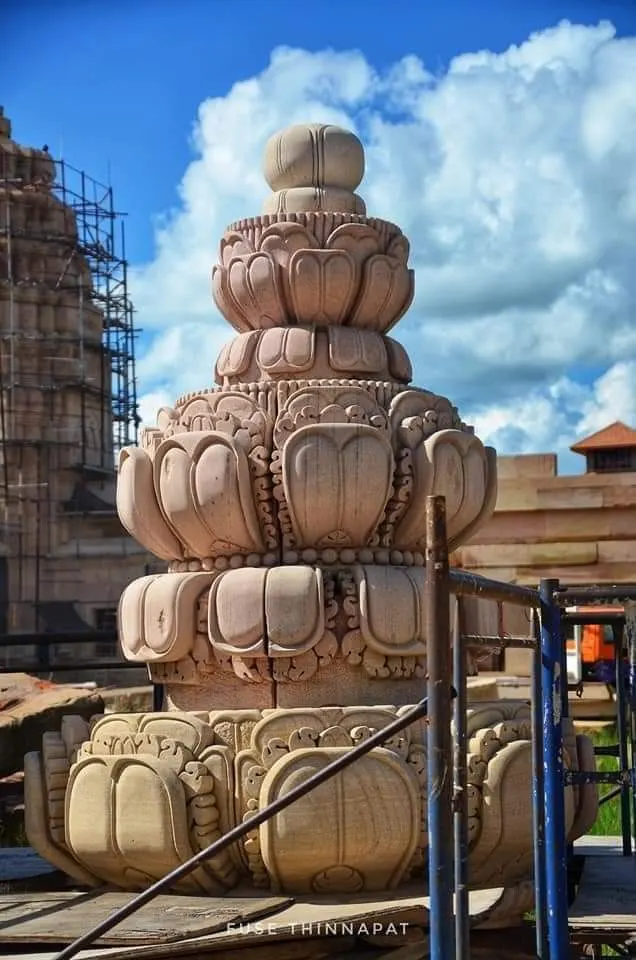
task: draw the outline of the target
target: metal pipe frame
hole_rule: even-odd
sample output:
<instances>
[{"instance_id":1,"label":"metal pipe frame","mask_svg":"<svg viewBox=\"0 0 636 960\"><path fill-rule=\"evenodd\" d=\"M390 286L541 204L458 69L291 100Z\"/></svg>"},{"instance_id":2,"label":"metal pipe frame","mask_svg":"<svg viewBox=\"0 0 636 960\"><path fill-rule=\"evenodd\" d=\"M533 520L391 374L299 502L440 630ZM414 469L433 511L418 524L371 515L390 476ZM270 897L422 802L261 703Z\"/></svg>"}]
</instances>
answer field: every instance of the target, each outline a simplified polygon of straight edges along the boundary
<instances>
[{"instance_id":1,"label":"metal pipe frame","mask_svg":"<svg viewBox=\"0 0 636 960\"><path fill-rule=\"evenodd\" d=\"M540 584L541 610L541 692L544 783L542 811L545 833L545 862L543 866L545 875L546 923L548 952L545 960L566 960L569 952L567 866L567 840L566 842L562 721L562 687L567 685L567 675L561 666L563 661L560 610L555 600L555 595L559 585L557 580L543 579Z\"/></svg>"},{"instance_id":2,"label":"metal pipe frame","mask_svg":"<svg viewBox=\"0 0 636 960\"><path fill-rule=\"evenodd\" d=\"M632 841L636 850L636 785L633 774L636 767L636 603L629 601L624 606L625 621L624 626L624 634L627 650L628 675L627 679L629 712L630 754L630 762L632 773Z\"/></svg>"},{"instance_id":3,"label":"metal pipe frame","mask_svg":"<svg viewBox=\"0 0 636 960\"><path fill-rule=\"evenodd\" d=\"M624 642L624 628L622 624L615 624L612 628L614 644L618 748L619 770L621 774L629 774L628 728L626 712L627 705L627 695L625 667L623 658ZM619 783L620 791L621 830L623 856L631 856L632 848L631 799L631 784L629 780Z\"/></svg>"},{"instance_id":4,"label":"metal pipe frame","mask_svg":"<svg viewBox=\"0 0 636 960\"><path fill-rule=\"evenodd\" d=\"M541 666L541 630L540 619L535 615L533 622L535 645L532 657L532 678L531 727L533 732L532 745L532 808L534 835L533 857L534 873L536 952L539 960L549 960L549 949L546 924L547 909L546 902L546 880L547 862L545 846L545 777L542 715L543 693L543 676Z\"/></svg>"},{"instance_id":5,"label":"metal pipe frame","mask_svg":"<svg viewBox=\"0 0 636 960\"><path fill-rule=\"evenodd\" d=\"M556 601L561 604L574 605L578 602L584 605L600 604L630 600L636 600L636 584L626 584L566 585L560 585L555 596Z\"/></svg>"},{"instance_id":6,"label":"metal pipe frame","mask_svg":"<svg viewBox=\"0 0 636 960\"><path fill-rule=\"evenodd\" d=\"M528 587L496 581L461 569L449 569L450 593L461 596L471 596L508 603L519 606L537 608L540 604L539 594L536 590Z\"/></svg>"},{"instance_id":7,"label":"metal pipe frame","mask_svg":"<svg viewBox=\"0 0 636 960\"><path fill-rule=\"evenodd\" d=\"M453 813L454 845L455 929L455 960L470 960L470 933L468 867L469 842L468 831L467 760L468 743L467 722L467 653L463 631L463 606L461 598L457 597L455 601L455 620L453 638L453 686L456 692L454 707L454 769L453 778L454 800Z\"/></svg>"},{"instance_id":8,"label":"metal pipe frame","mask_svg":"<svg viewBox=\"0 0 636 960\"><path fill-rule=\"evenodd\" d=\"M562 613L562 621L571 625L612 625L624 622L624 614L619 610L595 614L582 612L572 613L565 610Z\"/></svg>"},{"instance_id":9,"label":"metal pipe frame","mask_svg":"<svg viewBox=\"0 0 636 960\"><path fill-rule=\"evenodd\" d=\"M428 497L426 513L426 578L425 589L429 715L427 760L428 770L428 821L429 835L428 860L430 911L429 923L430 955L435 960L455 960L455 928L453 920L453 894L455 881L454 858L453 767L450 682L453 672L450 637L450 604L445 506L445 497Z\"/></svg>"},{"instance_id":10,"label":"metal pipe frame","mask_svg":"<svg viewBox=\"0 0 636 960\"><path fill-rule=\"evenodd\" d=\"M534 649L536 644L535 638L531 636L526 637L506 636L469 635L465 634L462 637L462 641L472 646L477 646L494 649L512 648L527 649Z\"/></svg>"},{"instance_id":11,"label":"metal pipe frame","mask_svg":"<svg viewBox=\"0 0 636 960\"><path fill-rule=\"evenodd\" d=\"M612 640L614 661L616 694L617 744L611 747L595 749L595 756L613 756L619 760L619 769L615 771L588 773L579 771L566 774L566 783L576 784L589 783L615 784L617 788L600 799L603 804L619 795L620 799L622 854L630 857L636 849L636 799L634 769L636 762L636 631L629 624L636 606L631 598L636 590L635 584L560 587L554 594L558 603L585 606L623 603L625 609L607 610L597 613L582 610L572 611L566 609L561 612L562 622L579 625L607 625L612 627ZM627 666L623 654L627 652Z\"/></svg>"}]
</instances>

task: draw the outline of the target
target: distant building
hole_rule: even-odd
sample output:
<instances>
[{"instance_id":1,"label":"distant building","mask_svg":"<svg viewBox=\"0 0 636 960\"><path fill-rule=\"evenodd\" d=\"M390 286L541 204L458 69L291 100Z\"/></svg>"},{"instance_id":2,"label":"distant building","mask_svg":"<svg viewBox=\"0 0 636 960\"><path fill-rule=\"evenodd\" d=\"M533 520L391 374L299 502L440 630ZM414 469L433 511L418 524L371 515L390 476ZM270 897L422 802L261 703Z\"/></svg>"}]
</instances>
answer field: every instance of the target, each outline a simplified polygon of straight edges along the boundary
<instances>
[{"instance_id":1,"label":"distant building","mask_svg":"<svg viewBox=\"0 0 636 960\"><path fill-rule=\"evenodd\" d=\"M452 555L450 563L495 579L534 586L544 577L556 578L566 584L636 582L636 431L622 422L615 422L594 434L574 443L570 449L586 457L586 472L578 475L557 475L557 456L553 453L498 457L499 482L496 509L491 519L471 540ZM510 650L506 657L506 669L515 673L526 673L530 666L525 651ZM528 622L520 610L502 630L527 632ZM482 663L482 670L503 668L503 658L495 656Z\"/></svg>"},{"instance_id":2,"label":"distant building","mask_svg":"<svg viewBox=\"0 0 636 960\"><path fill-rule=\"evenodd\" d=\"M586 473L605 473L636 472L636 431L620 421L616 421L608 426L571 446L573 452L583 454L586 458Z\"/></svg>"},{"instance_id":3,"label":"distant building","mask_svg":"<svg viewBox=\"0 0 636 960\"><path fill-rule=\"evenodd\" d=\"M636 430L618 421L572 445L571 450L586 457L587 472L579 475L557 475L557 456L551 453L498 457L499 486L496 509L492 518L471 541L457 550L452 559L459 566L499 579L529 585L536 584L541 577L552 577L568 582L636 582Z\"/></svg>"},{"instance_id":4,"label":"distant building","mask_svg":"<svg viewBox=\"0 0 636 960\"><path fill-rule=\"evenodd\" d=\"M58 644L69 633L95 633L95 641L81 647L61 645L55 655L78 667L85 657L107 659L119 656L112 638L119 596L127 583L139 576L155 560L127 535L118 519L115 504L115 459L118 447L135 441L138 420L135 390L133 309L127 293L120 218L114 211L112 190L62 162L53 160L47 151L21 146L12 139L10 123L0 108L0 634L41 634L40 661L47 642ZM0 663L10 666L24 657L25 649L0 647Z\"/></svg>"}]
</instances>

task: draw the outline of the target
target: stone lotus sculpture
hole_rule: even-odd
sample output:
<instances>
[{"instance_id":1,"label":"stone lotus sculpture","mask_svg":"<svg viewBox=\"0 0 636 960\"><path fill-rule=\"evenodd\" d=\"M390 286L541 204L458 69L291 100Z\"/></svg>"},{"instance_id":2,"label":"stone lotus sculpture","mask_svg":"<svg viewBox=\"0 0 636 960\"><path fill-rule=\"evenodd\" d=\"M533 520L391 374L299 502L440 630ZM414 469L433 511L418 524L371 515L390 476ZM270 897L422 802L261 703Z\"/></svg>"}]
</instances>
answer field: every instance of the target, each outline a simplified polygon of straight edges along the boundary
<instances>
[{"instance_id":1,"label":"stone lotus sculpture","mask_svg":"<svg viewBox=\"0 0 636 960\"><path fill-rule=\"evenodd\" d=\"M27 825L32 846L80 882L141 889L419 699L426 674L424 587L425 497L445 494L450 548L463 543L490 515L496 499L496 461L446 398L409 386L411 366L403 347L385 335L412 302L414 273L408 268L408 242L396 225L365 216L364 203L354 192L365 170L362 148L356 137L333 126L293 127L271 139L266 150L265 174L274 192L262 216L240 221L227 229L212 278L216 305L239 333L217 358L216 387L187 395L159 412L156 428L144 430L140 447L121 451L117 503L121 520L132 536L169 564L169 572L133 581L120 599L119 636L126 659L147 664L152 679L165 687L165 713L98 717L90 726L68 717L59 734L46 734L41 753L26 757ZM426 869L426 729L416 725L250 835L246 841L182 881L179 889L219 894L242 882L294 893L353 892L395 888ZM470 863L472 885L506 888L498 922L521 917L531 892L530 732L528 704L507 701L471 706L469 755ZM571 837L584 831L595 814L594 787L567 790L567 818ZM592 765L588 741L570 734L565 761L572 767Z\"/></svg>"}]
</instances>

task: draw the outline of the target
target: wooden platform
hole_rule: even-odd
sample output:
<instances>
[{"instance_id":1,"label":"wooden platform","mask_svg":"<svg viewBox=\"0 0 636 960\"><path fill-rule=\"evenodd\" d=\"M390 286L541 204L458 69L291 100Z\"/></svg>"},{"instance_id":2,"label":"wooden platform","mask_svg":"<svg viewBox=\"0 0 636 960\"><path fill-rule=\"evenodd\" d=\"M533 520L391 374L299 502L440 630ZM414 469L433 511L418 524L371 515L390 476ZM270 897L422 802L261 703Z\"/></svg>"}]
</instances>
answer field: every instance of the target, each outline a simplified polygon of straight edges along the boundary
<instances>
[{"instance_id":1,"label":"wooden platform","mask_svg":"<svg viewBox=\"0 0 636 960\"><path fill-rule=\"evenodd\" d=\"M116 928L93 947L78 954L80 960L241 960L377 960L424 960L428 955L428 899L419 885L386 894L333 898L257 896L254 892L238 890L225 898L162 896ZM53 960L60 948L84 933L134 896L105 890L80 893L59 891L46 893L6 893L0 897L0 959ZM585 858L578 894L568 916L572 941L579 944L626 943L636 939L636 857L622 857L620 837L585 837L575 843L575 852ZM477 960L513 960L534 956L532 927L514 930L475 931L471 940L471 957ZM501 892L494 890L471 893L471 918L474 925L492 916ZM22 877L41 866L27 849L21 856L5 855L5 877L14 861Z\"/></svg>"},{"instance_id":2,"label":"wooden platform","mask_svg":"<svg viewBox=\"0 0 636 960\"><path fill-rule=\"evenodd\" d=\"M574 843L574 851L578 856L593 857L622 856L622 838L619 836L603 836L587 835L577 839Z\"/></svg>"},{"instance_id":3,"label":"wooden platform","mask_svg":"<svg viewBox=\"0 0 636 960\"><path fill-rule=\"evenodd\" d=\"M636 938L636 857L622 857L611 854L587 857L576 899L569 912L569 925L573 941L581 943L596 943L629 942Z\"/></svg>"},{"instance_id":4,"label":"wooden platform","mask_svg":"<svg viewBox=\"0 0 636 960\"><path fill-rule=\"evenodd\" d=\"M372 960L420 960L427 956L428 901L419 884L388 894L371 894L348 897L260 897L248 892L222 898L161 896L101 939L94 947L79 954L82 959L101 957L116 960L165 960L184 957L215 960L315 960L325 957ZM8 894L0 897L0 956L53 960L56 949L76 939L131 898L133 894L93 891L88 893ZM493 914L501 895L501 890L472 892L470 905L472 923L482 922ZM495 960L498 954L489 940L485 955L475 943L474 957Z\"/></svg>"},{"instance_id":5,"label":"wooden platform","mask_svg":"<svg viewBox=\"0 0 636 960\"><path fill-rule=\"evenodd\" d=\"M572 690L569 695L569 703L570 715L575 723L585 727L587 721L594 723L616 721L616 704L615 695L605 683L586 681L583 686L580 697ZM500 672L482 672L478 677L484 681L491 681L495 690L495 699L513 699L530 700L532 695L531 690L531 681L529 676L517 676Z\"/></svg>"}]
</instances>

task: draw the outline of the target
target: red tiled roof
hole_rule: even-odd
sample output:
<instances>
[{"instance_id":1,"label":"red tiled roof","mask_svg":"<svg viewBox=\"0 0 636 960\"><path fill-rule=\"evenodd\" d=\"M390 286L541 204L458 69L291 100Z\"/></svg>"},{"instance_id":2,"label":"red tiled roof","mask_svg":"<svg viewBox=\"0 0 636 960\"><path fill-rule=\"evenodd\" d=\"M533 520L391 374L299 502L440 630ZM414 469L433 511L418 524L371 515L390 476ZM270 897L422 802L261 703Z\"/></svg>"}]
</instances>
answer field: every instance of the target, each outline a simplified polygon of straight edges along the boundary
<instances>
[{"instance_id":1,"label":"red tiled roof","mask_svg":"<svg viewBox=\"0 0 636 960\"><path fill-rule=\"evenodd\" d=\"M573 452L585 453L598 449L636 447L636 431L621 421L616 421L591 435L573 444L570 448Z\"/></svg>"}]
</instances>

